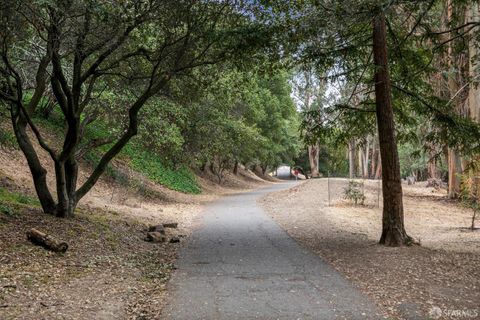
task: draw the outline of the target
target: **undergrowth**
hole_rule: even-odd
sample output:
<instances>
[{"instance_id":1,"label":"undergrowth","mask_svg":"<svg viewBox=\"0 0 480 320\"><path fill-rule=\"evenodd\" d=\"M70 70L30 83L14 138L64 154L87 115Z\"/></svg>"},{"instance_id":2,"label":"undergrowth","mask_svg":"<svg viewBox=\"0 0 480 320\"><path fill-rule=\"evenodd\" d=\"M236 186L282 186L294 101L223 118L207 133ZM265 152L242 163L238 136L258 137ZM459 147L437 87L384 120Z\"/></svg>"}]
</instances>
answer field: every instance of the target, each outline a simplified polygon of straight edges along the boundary
<instances>
[{"instance_id":1,"label":"undergrowth","mask_svg":"<svg viewBox=\"0 0 480 320\"><path fill-rule=\"evenodd\" d=\"M24 206L41 206L37 198L26 195L22 193L10 191L3 187L0 187L0 215L4 215L12 217L17 216L18 208Z\"/></svg>"},{"instance_id":2,"label":"undergrowth","mask_svg":"<svg viewBox=\"0 0 480 320\"><path fill-rule=\"evenodd\" d=\"M192 172L187 166L182 166L176 167L172 165L165 164L160 157L151 151L144 148L135 136L122 150L119 157L125 160L132 169L144 175L151 180L170 189L186 193L199 194L201 189ZM85 132L85 141L106 138L112 134L106 124L99 120L88 126ZM63 122L60 115L53 111L48 120L40 116L36 116L36 121L53 132L58 133L63 132ZM122 185L129 185L135 182L126 174L120 170L109 164L105 174L113 179L118 183ZM100 147L90 150L84 155L84 159L92 165L96 164L111 145L105 145Z\"/></svg>"},{"instance_id":3,"label":"undergrowth","mask_svg":"<svg viewBox=\"0 0 480 320\"><path fill-rule=\"evenodd\" d=\"M1 146L8 149L18 149L18 145L16 139L14 135L10 130L7 130L3 129L0 125L0 146Z\"/></svg>"}]
</instances>

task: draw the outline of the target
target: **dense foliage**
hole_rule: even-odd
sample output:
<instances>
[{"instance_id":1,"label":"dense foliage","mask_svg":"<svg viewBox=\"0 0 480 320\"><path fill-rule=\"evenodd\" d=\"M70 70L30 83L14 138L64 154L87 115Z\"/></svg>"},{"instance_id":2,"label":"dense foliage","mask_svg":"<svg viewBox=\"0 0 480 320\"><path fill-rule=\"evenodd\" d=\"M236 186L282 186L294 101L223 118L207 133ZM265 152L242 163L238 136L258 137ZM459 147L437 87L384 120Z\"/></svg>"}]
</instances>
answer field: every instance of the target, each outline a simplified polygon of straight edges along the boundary
<instances>
[{"instance_id":1,"label":"dense foliage","mask_svg":"<svg viewBox=\"0 0 480 320\"><path fill-rule=\"evenodd\" d=\"M103 173L109 170L111 161L123 152L131 155L131 163L134 168L143 170L147 176L174 189L190 192L200 192L188 167L208 162L221 180L223 170L234 163L257 164L265 169L292 157L295 127L287 129L294 116L285 74L273 71L271 66L261 67L270 49L269 25L253 18L258 11L253 3L198 1L131 0L119 2L100 1L16 0L2 2L0 44L0 99L3 113L9 114L18 145L27 159L41 205L45 212L62 216L72 216L78 202L95 184ZM57 133L60 141L46 141L37 114L49 117L55 109L65 130ZM56 185L53 189L47 184L45 167L39 160L35 143L48 153L55 168ZM89 154L94 169L82 184L78 185L78 161ZM141 137L135 142L143 147L126 147L139 132ZM28 129L34 133L35 144L27 134Z\"/></svg>"}]
</instances>

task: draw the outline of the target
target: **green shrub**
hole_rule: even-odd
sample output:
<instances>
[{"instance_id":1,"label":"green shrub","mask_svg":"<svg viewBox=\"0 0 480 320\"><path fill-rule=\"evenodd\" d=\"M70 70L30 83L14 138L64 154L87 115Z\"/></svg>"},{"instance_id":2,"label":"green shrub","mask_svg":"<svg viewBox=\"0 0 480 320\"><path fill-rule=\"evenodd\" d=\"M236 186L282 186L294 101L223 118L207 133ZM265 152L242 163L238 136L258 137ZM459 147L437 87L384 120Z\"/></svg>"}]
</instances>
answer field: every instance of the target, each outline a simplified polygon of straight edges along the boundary
<instances>
[{"instance_id":1,"label":"green shrub","mask_svg":"<svg viewBox=\"0 0 480 320\"><path fill-rule=\"evenodd\" d=\"M461 183L461 187L459 197L463 206L467 208L472 209L472 215L470 229L475 230L477 225L475 225L478 214L480 211L480 203L479 199L480 195L480 177L469 174L464 174L460 175Z\"/></svg>"},{"instance_id":2,"label":"green shrub","mask_svg":"<svg viewBox=\"0 0 480 320\"><path fill-rule=\"evenodd\" d=\"M159 158L159 157L154 154L145 151L143 152L139 152L134 156L131 157L131 164L134 169L142 173L150 179L171 189L183 192L197 194L201 192L201 189L192 172L187 167L183 166L176 168L169 166L165 166Z\"/></svg>"},{"instance_id":3,"label":"green shrub","mask_svg":"<svg viewBox=\"0 0 480 320\"><path fill-rule=\"evenodd\" d=\"M10 207L4 204L0 204L0 211L1 213L11 217L14 216L15 216L15 214L14 210Z\"/></svg>"},{"instance_id":4,"label":"green shrub","mask_svg":"<svg viewBox=\"0 0 480 320\"><path fill-rule=\"evenodd\" d=\"M139 141L140 137L137 136L132 139L122 150L119 156L125 158L133 169L149 178L153 181L162 185L170 189L182 192L197 194L202 191L192 172L187 166L181 166L177 168L172 164L168 163L158 155L148 149ZM87 127L85 133L85 140L108 138L116 133L112 131L106 123L100 119ZM37 116L36 120L51 131L60 133L63 132L63 120L58 110L54 110L48 119ZM108 149L111 145L105 145L90 150L84 155L84 159L92 166L96 165L102 156ZM132 182L126 174L110 164L107 167L105 174L114 179L118 183L122 185L128 185Z\"/></svg>"},{"instance_id":5,"label":"green shrub","mask_svg":"<svg viewBox=\"0 0 480 320\"><path fill-rule=\"evenodd\" d=\"M347 187L344 188L344 198L354 202L356 206L360 201L360 205L364 205L365 198L366 198L364 194L363 193L363 184L360 183L353 180L350 180Z\"/></svg>"},{"instance_id":6,"label":"green shrub","mask_svg":"<svg viewBox=\"0 0 480 320\"><path fill-rule=\"evenodd\" d=\"M16 192L11 192L8 190L2 187L0 187L0 202L7 203L22 204L26 205L37 206L40 204L38 200L34 197L31 197L22 193Z\"/></svg>"},{"instance_id":7,"label":"green shrub","mask_svg":"<svg viewBox=\"0 0 480 320\"><path fill-rule=\"evenodd\" d=\"M0 127L0 146L2 146L9 149L18 149L18 145L16 139L14 135L11 131L5 130Z\"/></svg>"}]
</instances>

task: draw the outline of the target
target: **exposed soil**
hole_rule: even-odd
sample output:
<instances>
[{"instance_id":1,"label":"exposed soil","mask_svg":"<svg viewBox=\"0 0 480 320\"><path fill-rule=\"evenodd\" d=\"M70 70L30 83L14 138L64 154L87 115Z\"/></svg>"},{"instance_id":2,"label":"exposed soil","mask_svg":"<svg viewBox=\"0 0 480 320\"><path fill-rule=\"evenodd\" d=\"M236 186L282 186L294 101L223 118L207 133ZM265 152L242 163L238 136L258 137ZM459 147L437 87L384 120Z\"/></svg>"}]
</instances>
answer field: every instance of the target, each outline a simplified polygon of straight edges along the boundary
<instances>
[{"instance_id":1,"label":"exposed soil","mask_svg":"<svg viewBox=\"0 0 480 320\"><path fill-rule=\"evenodd\" d=\"M431 315L437 318L452 319L459 315L471 319L480 318L480 232L466 229L470 224L471 211L461 207L458 203L447 200L444 191L426 187L422 183L411 186L404 185L405 222L408 233L421 242L421 246L397 248L387 248L377 244L381 230L381 208L377 208L377 202L382 203L381 195L377 193L379 185L377 181L365 181L366 206L355 206L343 198L343 189L349 181L344 179L316 179L307 181L292 189L268 195L260 201L274 219L293 237L325 259L374 300L387 314L396 319L428 319L431 310L442 312Z\"/></svg>"}]
</instances>

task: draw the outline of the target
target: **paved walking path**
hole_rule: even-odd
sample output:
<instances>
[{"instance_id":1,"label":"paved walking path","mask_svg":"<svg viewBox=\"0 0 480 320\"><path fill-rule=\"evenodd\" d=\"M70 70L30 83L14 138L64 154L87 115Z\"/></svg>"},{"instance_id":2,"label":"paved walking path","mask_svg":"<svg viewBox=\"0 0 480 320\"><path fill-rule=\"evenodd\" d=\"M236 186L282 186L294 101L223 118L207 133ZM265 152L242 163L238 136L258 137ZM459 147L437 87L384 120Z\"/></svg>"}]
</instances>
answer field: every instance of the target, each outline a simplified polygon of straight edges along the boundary
<instances>
[{"instance_id":1,"label":"paved walking path","mask_svg":"<svg viewBox=\"0 0 480 320\"><path fill-rule=\"evenodd\" d=\"M209 320L262 319L323 319L327 320L340 319L376 319L376 309L359 291L355 289L337 272L319 258L301 246L286 234L256 203L257 199L267 193L291 187L294 183L278 184L252 192L226 197L210 205L201 217L200 228L194 232L187 245L181 250L176 271L170 283L170 296L167 300L168 304L161 319L190 320L202 319Z\"/></svg>"}]
</instances>

